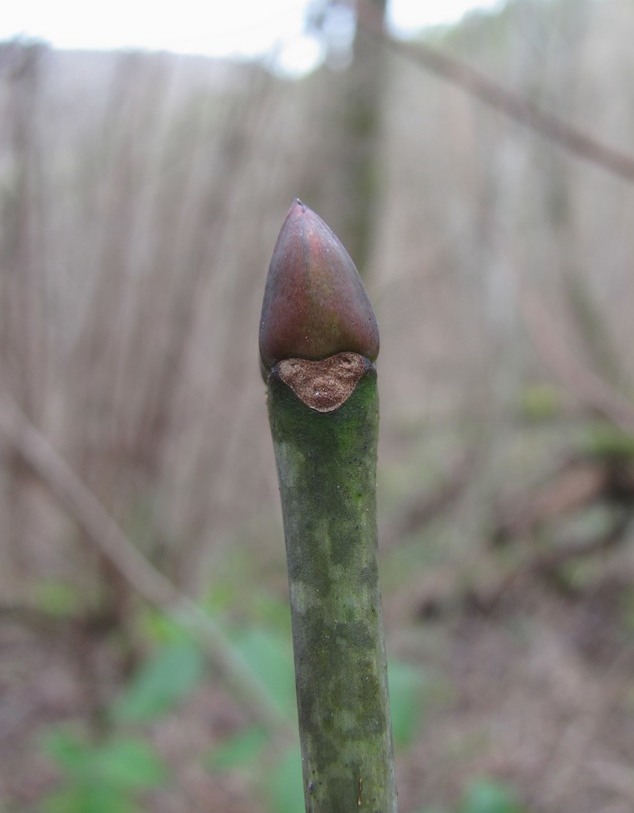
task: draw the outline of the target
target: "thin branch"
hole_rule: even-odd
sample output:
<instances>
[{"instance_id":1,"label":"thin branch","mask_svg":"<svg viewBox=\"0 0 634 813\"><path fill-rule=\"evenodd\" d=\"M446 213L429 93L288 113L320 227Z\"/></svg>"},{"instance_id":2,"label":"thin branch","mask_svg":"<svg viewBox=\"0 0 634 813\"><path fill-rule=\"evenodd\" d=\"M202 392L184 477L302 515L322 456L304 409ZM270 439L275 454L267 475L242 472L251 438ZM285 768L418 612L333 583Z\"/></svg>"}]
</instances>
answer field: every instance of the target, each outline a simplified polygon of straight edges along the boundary
<instances>
[{"instance_id":1,"label":"thin branch","mask_svg":"<svg viewBox=\"0 0 634 813\"><path fill-rule=\"evenodd\" d=\"M634 156L607 145L545 110L532 101L514 92L477 70L436 49L421 41L412 43L396 40L374 22L372 15L359 17L359 26L366 34L400 56L460 88L486 105L558 144L576 157L600 167L606 171L630 183L634 183Z\"/></svg>"},{"instance_id":2,"label":"thin branch","mask_svg":"<svg viewBox=\"0 0 634 813\"><path fill-rule=\"evenodd\" d=\"M145 601L174 618L195 635L226 682L237 693L256 719L281 738L287 738L288 722L272 703L268 693L259 680L231 646L216 623L200 609L195 602L183 594L136 549L111 515L70 466L51 445L45 436L31 423L18 406L3 398L0 404L0 434L36 475L54 497L74 519L84 532L86 539L97 547L117 569L132 587Z\"/></svg>"}]
</instances>

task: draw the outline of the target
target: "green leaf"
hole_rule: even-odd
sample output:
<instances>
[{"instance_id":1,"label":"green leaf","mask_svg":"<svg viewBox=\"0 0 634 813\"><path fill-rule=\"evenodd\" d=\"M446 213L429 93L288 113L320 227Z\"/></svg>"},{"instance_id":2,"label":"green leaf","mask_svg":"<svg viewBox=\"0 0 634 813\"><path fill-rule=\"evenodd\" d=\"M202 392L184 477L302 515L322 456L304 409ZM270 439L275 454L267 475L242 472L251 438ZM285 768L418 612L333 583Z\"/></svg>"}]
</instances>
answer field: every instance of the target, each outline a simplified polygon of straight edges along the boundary
<instances>
[{"instance_id":1,"label":"green leaf","mask_svg":"<svg viewBox=\"0 0 634 813\"><path fill-rule=\"evenodd\" d=\"M204 659L199 649L188 640L162 647L152 659L145 664L121 697L115 708L115 716L121 720L131 722L147 722L159 718L189 694L200 682L204 673Z\"/></svg>"},{"instance_id":2,"label":"green leaf","mask_svg":"<svg viewBox=\"0 0 634 813\"><path fill-rule=\"evenodd\" d=\"M178 621L172 618L163 611L152 608L147 608L140 615L138 622L140 635L155 643L163 646L186 642L190 642L191 638L189 634Z\"/></svg>"},{"instance_id":3,"label":"green leaf","mask_svg":"<svg viewBox=\"0 0 634 813\"><path fill-rule=\"evenodd\" d=\"M234 643L246 663L257 675L268 691L274 703L284 712L294 716L296 712L296 702L294 673L290 640L264 628L253 628L242 631L234 637Z\"/></svg>"},{"instance_id":4,"label":"green leaf","mask_svg":"<svg viewBox=\"0 0 634 813\"><path fill-rule=\"evenodd\" d=\"M468 788L458 813L524 813L523 809L513 793L503 785L489 780L477 780Z\"/></svg>"},{"instance_id":5,"label":"green leaf","mask_svg":"<svg viewBox=\"0 0 634 813\"><path fill-rule=\"evenodd\" d=\"M422 714L422 690L423 680L420 671L404 663L391 661L388 665L388 677L390 697L390 705L394 740L396 745L405 746L412 742L417 730Z\"/></svg>"},{"instance_id":6,"label":"green leaf","mask_svg":"<svg viewBox=\"0 0 634 813\"><path fill-rule=\"evenodd\" d=\"M43 743L44 750L57 764L64 772L73 776L82 776L90 772L94 757L94 750L80 736L73 732L60 728L49 731L44 738Z\"/></svg>"},{"instance_id":7,"label":"green leaf","mask_svg":"<svg viewBox=\"0 0 634 813\"><path fill-rule=\"evenodd\" d=\"M102 803L107 806L109 795L100 793L103 787L117 792L134 790L151 787L163 781L166 776L166 769L150 745L139 740L127 738L115 738L98 746L84 740L75 734L61 730L53 730L44 741L45 750L67 777L69 787L68 792L62 793L60 798L75 798L76 794L82 794L87 789L97 797L107 799Z\"/></svg>"},{"instance_id":8,"label":"green leaf","mask_svg":"<svg viewBox=\"0 0 634 813\"><path fill-rule=\"evenodd\" d=\"M249 765L257 758L268 739L265 731L254 726L241 732L213 751L210 761L210 767L216 770L228 770Z\"/></svg>"},{"instance_id":9,"label":"green leaf","mask_svg":"<svg viewBox=\"0 0 634 813\"><path fill-rule=\"evenodd\" d=\"M268 783L268 794L270 801L270 810L276 813L297 813L304 810L304 794L300 752L299 747L294 747L285 754L270 775Z\"/></svg>"},{"instance_id":10,"label":"green leaf","mask_svg":"<svg viewBox=\"0 0 634 813\"><path fill-rule=\"evenodd\" d=\"M96 813L136 813L137 807L130 798L119 790L103 784L89 783L78 783L53 794L44 801L42 811L46 813Z\"/></svg>"},{"instance_id":11,"label":"green leaf","mask_svg":"<svg viewBox=\"0 0 634 813\"><path fill-rule=\"evenodd\" d=\"M163 763L158 757L150 745L139 740L133 739L116 739L100 748L96 762L100 779L108 786L128 790L138 790L152 787L163 782L166 777L166 769Z\"/></svg>"}]
</instances>

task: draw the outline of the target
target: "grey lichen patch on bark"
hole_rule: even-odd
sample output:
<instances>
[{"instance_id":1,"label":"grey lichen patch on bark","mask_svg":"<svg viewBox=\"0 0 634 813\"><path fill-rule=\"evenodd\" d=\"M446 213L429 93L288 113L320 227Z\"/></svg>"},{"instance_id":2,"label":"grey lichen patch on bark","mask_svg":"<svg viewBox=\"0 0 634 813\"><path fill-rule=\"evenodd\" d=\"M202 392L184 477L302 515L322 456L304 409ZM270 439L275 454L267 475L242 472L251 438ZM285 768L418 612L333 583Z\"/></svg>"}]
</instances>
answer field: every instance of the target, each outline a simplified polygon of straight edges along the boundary
<instances>
[{"instance_id":1,"label":"grey lichen patch on bark","mask_svg":"<svg viewBox=\"0 0 634 813\"><path fill-rule=\"evenodd\" d=\"M369 369L370 362L364 357L352 352L343 352L318 361L303 359L289 359L281 361L277 366L279 376L308 407L320 412L330 412L338 408L349 398L361 376Z\"/></svg>"},{"instance_id":2,"label":"grey lichen patch on bark","mask_svg":"<svg viewBox=\"0 0 634 813\"><path fill-rule=\"evenodd\" d=\"M281 363L274 367L268 381L269 411L281 492L290 589L298 707L306 806L308 813L351 813L354 809L374 813L395 813L397 808L387 684L387 674L377 562L376 497L376 450L378 435L378 403L375 368L363 358L363 370L346 401L326 413L304 403L282 376Z\"/></svg>"}]
</instances>

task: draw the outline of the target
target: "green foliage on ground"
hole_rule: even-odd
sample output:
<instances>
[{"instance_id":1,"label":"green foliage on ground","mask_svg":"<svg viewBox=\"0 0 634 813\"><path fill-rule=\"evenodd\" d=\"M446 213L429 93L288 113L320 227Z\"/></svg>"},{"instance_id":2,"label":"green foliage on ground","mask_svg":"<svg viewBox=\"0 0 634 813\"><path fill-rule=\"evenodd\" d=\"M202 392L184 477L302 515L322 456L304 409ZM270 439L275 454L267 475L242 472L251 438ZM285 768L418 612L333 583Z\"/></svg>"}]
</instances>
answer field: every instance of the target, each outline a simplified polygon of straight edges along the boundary
<instances>
[{"instance_id":1,"label":"green foliage on ground","mask_svg":"<svg viewBox=\"0 0 634 813\"><path fill-rule=\"evenodd\" d=\"M634 437L605 421L594 421L585 426L580 442L581 451L590 457L626 462L630 462L634 457Z\"/></svg>"},{"instance_id":2,"label":"green foliage on ground","mask_svg":"<svg viewBox=\"0 0 634 813\"><path fill-rule=\"evenodd\" d=\"M184 707L196 691L203 691L213 669L199 645L171 619L152 610L144 614L137 626L150 652L105 711L105 733L96 736L81 726L52 726L42 737L41 749L56 767L59 777L57 788L45 799L40 809L44 813L137 813L145 809L142 796L175 783L151 736L153 731ZM246 617L238 625L227 622L217 605L227 609L225 601L212 601L214 621L223 625L228 639L245 664L258 675L272 703L292 723L296 722L295 693L292 650L287 603L261 594L251 596L254 620ZM245 727L218 746L200 754L201 764L212 774L230 773L247 777L273 813L296 813L304 807L299 742L276 751L273 733L256 724ZM425 684L418 669L396 661L389 666L395 746L405 748L415 739L423 710Z\"/></svg>"},{"instance_id":3,"label":"green foliage on ground","mask_svg":"<svg viewBox=\"0 0 634 813\"><path fill-rule=\"evenodd\" d=\"M473 781L468 787L455 813L528 813L527 809L521 805L514 791L505 784L484 778L480 778ZM439 808L424 808L419 813L448 813L450 812Z\"/></svg>"},{"instance_id":4,"label":"green foliage on ground","mask_svg":"<svg viewBox=\"0 0 634 813\"><path fill-rule=\"evenodd\" d=\"M170 712L178 702L185 699L200 683L204 674L204 658L199 648L190 640L163 646L145 663L118 699L114 708L115 717L120 721L132 723L144 723L151 722Z\"/></svg>"},{"instance_id":5,"label":"green foliage on ground","mask_svg":"<svg viewBox=\"0 0 634 813\"><path fill-rule=\"evenodd\" d=\"M91 743L80 733L60 728L49 732L44 741L44 750L56 764L63 778L61 786L45 800L42 810L47 813L133 813L138 810L136 803L139 792L161 786L167 778L167 768L149 743L137 738L127 736L122 732L101 743Z\"/></svg>"},{"instance_id":6,"label":"green foliage on ground","mask_svg":"<svg viewBox=\"0 0 634 813\"><path fill-rule=\"evenodd\" d=\"M504 784L488 780L481 779L472 783L467 790L461 804L458 809L458 813L526 813L526 809L522 807L513 791Z\"/></svg>"}]
</instances>

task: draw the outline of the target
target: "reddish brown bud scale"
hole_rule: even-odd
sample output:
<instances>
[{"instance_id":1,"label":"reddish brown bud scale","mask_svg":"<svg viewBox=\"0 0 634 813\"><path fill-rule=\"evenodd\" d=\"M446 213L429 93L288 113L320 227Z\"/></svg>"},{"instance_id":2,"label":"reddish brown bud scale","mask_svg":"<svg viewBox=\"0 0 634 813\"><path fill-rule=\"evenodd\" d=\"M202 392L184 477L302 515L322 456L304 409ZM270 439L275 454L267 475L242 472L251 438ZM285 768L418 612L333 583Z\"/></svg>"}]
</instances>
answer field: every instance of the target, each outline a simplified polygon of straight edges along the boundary
<instances>
[{"instance_id":1,"label":"reddish brown bud scale","mask_svg":"<svg viewBox=\"0 0 634 813\"><path fill-rule=\"evenodd\" d=\"M292 358L319 360L344 351L356 353L372 361L376 359L379 349L379 331L374 313L354 263L340 241L322 219L297 199L292 205L281 228L273 253L266 283L260 324L259 341L261 361L267 373L279 361Z\"/></svg>"}]
</instances>

